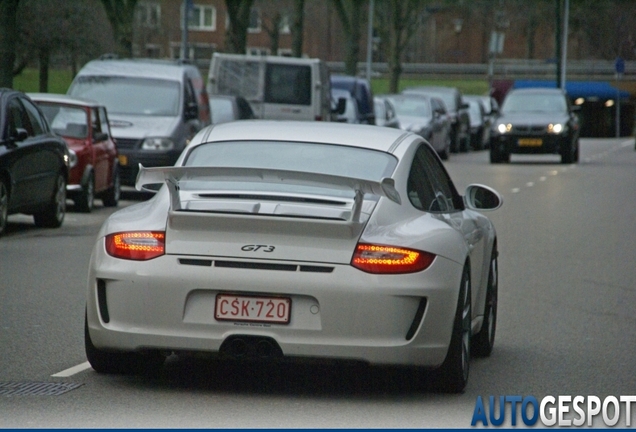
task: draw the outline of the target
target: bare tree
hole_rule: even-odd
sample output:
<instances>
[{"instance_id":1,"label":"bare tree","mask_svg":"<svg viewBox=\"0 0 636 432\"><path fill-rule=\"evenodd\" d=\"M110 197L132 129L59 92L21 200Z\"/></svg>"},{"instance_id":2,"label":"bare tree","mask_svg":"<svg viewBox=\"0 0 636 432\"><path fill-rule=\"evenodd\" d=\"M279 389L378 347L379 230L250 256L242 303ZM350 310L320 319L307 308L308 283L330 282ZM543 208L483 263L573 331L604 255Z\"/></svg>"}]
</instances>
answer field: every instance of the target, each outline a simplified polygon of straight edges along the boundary
<instances>
[{"instance_id":1,"label":"bare tree","mask_svg":"<svg viewBox=\"0 0 636 432\"><path fill-rule=\"evenodd\" d=\"M13 88L13 82L14 70L16 59L16 49L18 32L16 19L19 0L0 0L0 87L4 87Z\"/></svg>"},{"instance_id":2,"label":"bare tree","mask_svg":"<svg viewBox=\"0 0 636 432\"><path fill-rule=\"evenodd\" d=\"M354 76L357 74L357 63L359 59L360 51L361 29L365 21L365 10L364 6L368 3L368 0L330 0L334 6L344 31L346 55L345 62L345 73Z\"/></svg>"},{"instance_id":3,"label":"bare tree","mask_svg":"<svg viewBox=\"0 0 636 432\"><path fill-rule=\"evenodd\" d=\"M113 32L117 47L117 54L122 57L133 57L133 52L132 48L134 15L135 10L138 0L100 0L105 10Z\"/></svg>"},{"instance_id":4,"label":"bare tree","mask_svg":"<svg viewBox=\"0 0 636 432\"><path fill-rule=\"evenodd\" d=\"M244 54L246 52L247 32L249 26L251 9L254 0L225 0L229 21L229 26L227 30L225 42L225 49L227 52Z\"/></svg>"},{"instance_id":5,"label":"bare tree","mask_svg":"<svg viewBox=\"0 0 636 432\"><path fill-rule=\"evenodd\" d=\"M376 0L374 17L376 24L376 28L381 39L384 43L381 45L388 61L389 73L389 90L392 94L398 91L399 83L399 79L402 72L402 56L408 44L421 23L421 18L427 4L426 0Z\"/></svg>"}]
</instances>

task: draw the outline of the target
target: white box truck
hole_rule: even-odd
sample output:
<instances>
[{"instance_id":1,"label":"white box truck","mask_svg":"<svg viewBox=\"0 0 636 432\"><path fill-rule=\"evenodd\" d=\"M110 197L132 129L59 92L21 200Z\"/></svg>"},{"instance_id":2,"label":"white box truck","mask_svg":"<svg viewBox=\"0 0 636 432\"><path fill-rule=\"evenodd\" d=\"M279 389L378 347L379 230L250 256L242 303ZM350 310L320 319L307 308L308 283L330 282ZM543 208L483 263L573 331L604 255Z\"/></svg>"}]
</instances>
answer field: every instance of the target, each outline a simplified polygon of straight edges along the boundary
<instances>
[{"instance_id":1,"label":"white box truck","mask_svg":"<svg viewBox=\"0 0 636 432\"><path fill-rule=\"evenodd\" d=\"M319 59L213 53L208 77L207 90L210 95L220 94L242 96L250 103L256 118L280 120L332 121L332 107L329 72L325 62Z\"/></svg>"}]
</instances>

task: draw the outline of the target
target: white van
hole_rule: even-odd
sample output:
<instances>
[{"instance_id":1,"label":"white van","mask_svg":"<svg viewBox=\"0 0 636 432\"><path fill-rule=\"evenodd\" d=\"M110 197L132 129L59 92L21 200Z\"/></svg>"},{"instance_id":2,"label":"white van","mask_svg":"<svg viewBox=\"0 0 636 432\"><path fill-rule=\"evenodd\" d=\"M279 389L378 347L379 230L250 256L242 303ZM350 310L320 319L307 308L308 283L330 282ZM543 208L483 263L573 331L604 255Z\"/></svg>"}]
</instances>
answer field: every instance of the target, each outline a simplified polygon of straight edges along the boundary
<instances>
[{"instance_id":1,"label":"white van","mask_svg":"<svg viewBox=\"0 0 636 432\"><path fill-rule=\"evenodd\" d=\"M329 73L325 62L319 59L283 57L275 56L261 56L215 53L212 58L208 78L207 90L210 95L235 95L244 97L250 104L256 118L280 120L330 121L332 117L330 84Z\"/></svg>"}]
</instances>

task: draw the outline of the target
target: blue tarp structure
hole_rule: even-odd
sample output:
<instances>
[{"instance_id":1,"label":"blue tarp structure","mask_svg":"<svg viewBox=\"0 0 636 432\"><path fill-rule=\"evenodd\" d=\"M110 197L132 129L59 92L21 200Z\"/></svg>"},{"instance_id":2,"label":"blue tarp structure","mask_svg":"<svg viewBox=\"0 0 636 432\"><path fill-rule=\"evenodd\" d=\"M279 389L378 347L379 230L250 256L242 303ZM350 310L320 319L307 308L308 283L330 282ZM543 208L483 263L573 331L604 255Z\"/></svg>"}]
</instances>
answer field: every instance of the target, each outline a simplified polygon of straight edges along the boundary
<instances>
[{"instance_id":1,"label":"blue tarp structure","mask_svg":"<svg viewBox=\"0 0 636 432\"><path fill-rule=\"evenodd\" d=\"M616 99L619 90L611 85L607 82L595 81L574 81L570 82L566 82L566 91L571 100L582 97L587 99L595 97L601 99ZM539 87L556 88L556 82L545 80L515 80L512 88L530 88ZM630 93L620 89L620 100L630 98Z\"/></svg>"}]
</instances>

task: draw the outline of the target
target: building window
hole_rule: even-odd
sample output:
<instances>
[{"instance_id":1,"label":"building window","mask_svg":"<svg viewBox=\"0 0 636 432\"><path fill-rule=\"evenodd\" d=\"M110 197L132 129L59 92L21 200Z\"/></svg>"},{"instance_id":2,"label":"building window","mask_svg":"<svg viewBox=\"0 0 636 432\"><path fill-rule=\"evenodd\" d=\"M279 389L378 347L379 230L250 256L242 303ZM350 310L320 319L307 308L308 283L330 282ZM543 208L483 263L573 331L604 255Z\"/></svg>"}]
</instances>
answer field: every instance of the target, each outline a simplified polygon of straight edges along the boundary
<instances>
[{"instance_id":1,"label":"building window","mask_svg":"<svg viewBox=\"0 0 636 432\"><path fill-rule=\"evenodd\" d=\"M161 8L160 4L152 2L140 2L136 9L136 14L137 22L140 26L144 27L153 28L159 28L161 20Z\"/></svg>"},{"instance_id":2,"label":"building window","mask_svg":"<svg viewBox=\"0 0 636 432\"><path fill-rule=\"evenodd\" d=\"M290 34L291 32L291 19L289 13L285 12L281 15L281 19L279 25L279 30L281 34Z\"/></svg>"},{"instance_id":3,"label":"building window","mask_svg":"<svg viewBox=\"0 0 636 432\"><path fill-rule=\"evenodd\" d=\"M216 31L216 9L214 6L204 5L198 5L194 4L192 8L189 18L188 26L190 30L209 31Z\"/></svg>"},{"instance_id":4,"label":"building window","mask_svg":"<svg viewBox=\"0 0 636 432\"><path fill-rule=\"evenodd\" d=\"M251 33L257 33L261 32L261 23L260 10L257 8L252 8L250 12L250 16L248 28L248 32Z\"/></svg>"},{"instance_id":5,"label":"building window","mask_svg":"<svg viewBox=\"0 0 636 432\"><path fill-rule=\"evenodd\" d=\"M248 55L259 56L263 56L271 54L270 53L270 49L268 48L254 47L249 47L245 50Z\"/></svg>"}]
</instances>

